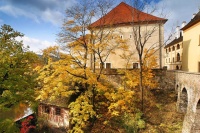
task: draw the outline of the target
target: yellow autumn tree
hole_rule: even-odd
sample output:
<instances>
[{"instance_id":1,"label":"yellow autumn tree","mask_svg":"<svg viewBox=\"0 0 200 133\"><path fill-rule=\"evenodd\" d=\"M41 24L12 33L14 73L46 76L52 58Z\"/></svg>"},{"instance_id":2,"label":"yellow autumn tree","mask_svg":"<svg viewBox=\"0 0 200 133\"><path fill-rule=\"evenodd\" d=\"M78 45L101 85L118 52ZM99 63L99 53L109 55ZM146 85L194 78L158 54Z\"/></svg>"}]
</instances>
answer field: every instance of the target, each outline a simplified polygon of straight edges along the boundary
<instances>
[{"instance_id":1,"label":"yellow autumn tree","mask_svg":"<svg viewBox=\"0 0 200 133\"><path fill-rule=\"evenodd\" d=\"M76 132L80 133L83 132L98 119L103 115L107 113L110 114L109 110L113 110L114 102L118 102L120 105L122 110L129 109L125 107L131 100L125 103L126 100L120 101L130 92L124 92L124 89L119 89L111 83L103 73L104 71L102 66L98 69L91 66L91 59L95 67L97 64L95 60L103 64L106 60L110 53L115 54L114 50L121 47L125 47L125 42L118 36L113 33L113 30L108 30L102 27L98 34L88 34L88 29L91 23L92 18L95 16L95 13L105 13L112 4L108 1L104 1L100 0L93 3L91 0L81 1L77 5L70 8L66 10L67 17L63 25L63 28L59 35L59 40L62 45L61 47L52 47L48 48L43 51L43 55L47 60L47 64L41 67L38 67L37 70L40 74L38 78L37 96L37 100L41 101L47 99L51 101L57 98L63 97L67 99L66 102L70 110L70 122L72 126L69 132ZM112 36L114 43L109 42ZM123 96L119 97L121 93Z\"/></svg>"},{"instance_id":2,"label":"yellow autumn tree","mask_svg":"<svg viewBox=\"0 0 200 133\"><path fill-rule=\"evenodd\" d=\"M152 69L157 68L158 66L157 61L157 57L154 53L156 52L152 49L153 50L149 50L145 49L144 52L143 63L142 68L143 66L142 77L143 78L142 82L144 89L144 95L145 93L144 99L145 101L145 98L148 98L150 93L149 92L150 90L156 88L158 84L155 78L155 76ZM134 69L130 69L120 70L119 72L125 75L124 76L122 79L124 81L123 83L124 89L131 90L133 91L138 100L139 103L142 99L140 95L141 91L139 88L140 80L140 70L137 68ZM129 61L129 57L130 56L123 56L123 59L127 60L128 63ZM125 64L126 65L129 63ZM141 107L140 108L141 110Z\"/></svg>"}]
</instances>

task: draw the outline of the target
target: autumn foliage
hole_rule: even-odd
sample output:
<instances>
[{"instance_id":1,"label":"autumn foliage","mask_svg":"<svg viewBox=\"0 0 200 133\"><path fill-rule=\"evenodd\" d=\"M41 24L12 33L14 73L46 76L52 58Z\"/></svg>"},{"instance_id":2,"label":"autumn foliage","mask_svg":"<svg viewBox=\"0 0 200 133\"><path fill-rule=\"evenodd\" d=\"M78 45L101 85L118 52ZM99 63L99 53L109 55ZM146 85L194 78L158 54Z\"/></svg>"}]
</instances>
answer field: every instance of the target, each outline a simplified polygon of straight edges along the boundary
<instances>
[{"instance_id":1,"label":"autumn foliage","mask_svg":"<svg viewBox=\"0 0 200 133\"><path fill-rule=\"evenodd\" d=\"M32 129L37 128L35 126L31 125L31 120L35 118L32 116L28 116L25 120L21 122L21 126L20 133L28 133L30 129Z\"/></svg>"}]
</instances>

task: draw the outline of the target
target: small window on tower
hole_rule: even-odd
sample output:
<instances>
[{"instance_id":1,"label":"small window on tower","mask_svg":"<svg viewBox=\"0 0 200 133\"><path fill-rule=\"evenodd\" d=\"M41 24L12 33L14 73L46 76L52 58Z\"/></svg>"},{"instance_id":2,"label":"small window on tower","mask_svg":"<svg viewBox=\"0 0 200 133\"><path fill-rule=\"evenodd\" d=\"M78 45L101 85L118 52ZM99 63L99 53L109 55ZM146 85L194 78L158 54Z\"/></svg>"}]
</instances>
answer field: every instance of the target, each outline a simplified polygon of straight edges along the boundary
<instances>
[{"instance_id":1,"label":"small window on tower","mask_svg":"<svg viewBox=\"0 0 200 133\"><path fill-rule=\"evenodd\" d=\"M106 63L106 69L110 69L111 67L111 63Z\"/></svg>"},{"instance_id":2,"label":"small window on tower","mask_svg":"<svg viewBox=\"0 0 200 133\"><path fill-rule=\"evenodd\" d=\"M137 69L138 67L138 63L133 63L133 69Z\"/></svg>"}]
</instances>

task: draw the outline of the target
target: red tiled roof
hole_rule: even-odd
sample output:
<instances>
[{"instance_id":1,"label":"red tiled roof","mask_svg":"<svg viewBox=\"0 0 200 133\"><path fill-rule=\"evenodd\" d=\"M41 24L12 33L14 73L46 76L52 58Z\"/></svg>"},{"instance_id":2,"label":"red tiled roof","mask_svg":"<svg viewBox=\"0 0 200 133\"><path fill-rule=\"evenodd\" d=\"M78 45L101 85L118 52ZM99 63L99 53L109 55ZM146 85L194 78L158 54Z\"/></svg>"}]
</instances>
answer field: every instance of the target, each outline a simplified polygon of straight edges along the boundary
<instances>
[{"instance_id":1,"label":"red tiled roof","mask_svg":"<svg viewBox=\"0 0 200 133\"><path fill-rule=\"evenodd\" d=\"M143 22L151 23L156 22L160 22L164 23L168 20L166 19L157 17L143 12L138 10L127 4L123 2L120 3L120 4L113 9L107 14L95 22L90 25L90 27L108 26L111 25L126 24Z\"/></svg>"}]
</instances>

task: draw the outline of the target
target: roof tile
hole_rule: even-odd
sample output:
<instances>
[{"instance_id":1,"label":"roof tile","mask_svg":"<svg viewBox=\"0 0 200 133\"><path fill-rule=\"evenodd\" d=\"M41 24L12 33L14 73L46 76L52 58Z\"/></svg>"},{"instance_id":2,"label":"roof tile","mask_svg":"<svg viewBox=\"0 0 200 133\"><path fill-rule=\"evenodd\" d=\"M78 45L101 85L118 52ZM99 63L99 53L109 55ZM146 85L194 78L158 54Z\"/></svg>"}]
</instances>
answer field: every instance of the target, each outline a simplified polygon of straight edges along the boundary
<instances>
[{"instance_id":1,"label":"roof tile","mask_svg":"<svg viewBox=\"0 0 200 133\"><path fill-rule=\"evenodd\" d=\"M160 21L164 23L168 20L166 19L157 17L143 12L138 10L127 4L123 2L122 1L119 5L114 8L107 14L95 22L90 25L90 27L94 27L107 26L111 25L126 24L143 22L156 22Z\"/></svg>"}]
</instances>

